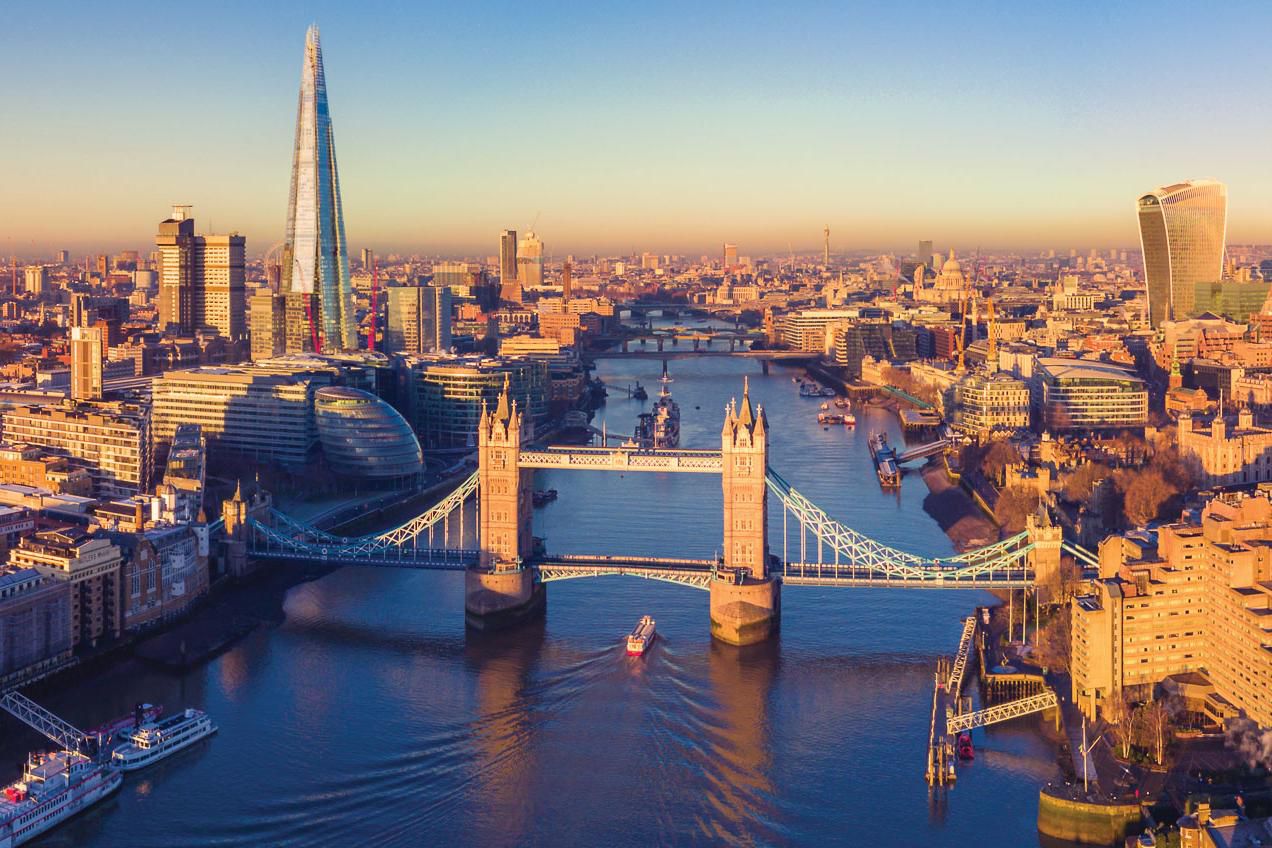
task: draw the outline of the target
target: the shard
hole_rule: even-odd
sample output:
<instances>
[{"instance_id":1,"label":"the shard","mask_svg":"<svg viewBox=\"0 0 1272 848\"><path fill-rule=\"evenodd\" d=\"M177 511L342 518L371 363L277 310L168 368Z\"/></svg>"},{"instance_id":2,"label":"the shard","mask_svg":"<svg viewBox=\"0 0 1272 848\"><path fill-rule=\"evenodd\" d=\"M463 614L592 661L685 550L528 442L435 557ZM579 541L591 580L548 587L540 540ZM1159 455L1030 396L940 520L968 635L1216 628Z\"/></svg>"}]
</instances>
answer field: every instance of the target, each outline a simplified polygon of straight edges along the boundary
<instances>
[{"instance_id":1,"label":"the shard","mask_svg":"<svg viewBox=\"0 0 1272 848\"><path fill-rule=\"evenodd\" d=\"M357 349L357 340L348 251L344 227L332 124L328 105L318 27L312 24L307 31L299 100L287 222L283 254L282 281L284 291L317 294L316 303L308 308L309 330L317 347L324 351Z\"/></svg>"}]
</instances>

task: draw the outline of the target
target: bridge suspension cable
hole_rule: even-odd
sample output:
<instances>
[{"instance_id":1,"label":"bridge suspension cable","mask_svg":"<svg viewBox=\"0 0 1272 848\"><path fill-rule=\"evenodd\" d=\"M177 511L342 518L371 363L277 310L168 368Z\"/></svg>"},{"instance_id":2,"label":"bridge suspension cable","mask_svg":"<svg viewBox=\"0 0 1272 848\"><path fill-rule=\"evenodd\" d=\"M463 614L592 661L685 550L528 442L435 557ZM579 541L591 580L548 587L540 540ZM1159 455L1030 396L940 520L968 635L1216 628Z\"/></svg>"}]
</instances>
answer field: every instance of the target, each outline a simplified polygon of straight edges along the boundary
<instances>
[{"instance_id":1,"label":"bridge suspension cable","mask_svg":"<svg viewBox=\"0 0 1272 848\"><path fill-rule=\"evenodd\" d=\"M905 581L913 585L948 585L952 583L967 585L1032 586L1033 570L1028 556L1033 547L1024 531L988 546L946 557L926 557L905 552L880 543L834 520L770 468L767 475L768 488L782 501L783 509L798 522L800 555L799 562L791 563L786 553L787 520L783 518L784 582L837 584L846 582L871 583ZM816 541L817 561L807 561L806 533L811 533ZM830 562L825 561L824 547L834 555Z\"/></svg>"},{"instance_id":2,"label":"bridge suspension cable","mask_svg":"<svg viewBox=\"0 0 1272 848\"><path fill-rule=\"evenodd\" d=\"M417 558L420 553L435 553L449 551L460 553L468 552L467 544L475 548L479 540L467 540L462 509L470 497L477 502L479 473L474 472L454 489L448 496L420 515L393 529L379 533L355 537L339 536L296 520L277 510L271 510L272 526L254 521L253 528L262 541L273 550L308 555L319 555L323 558L365 558L382 559L388 552L396 552L400 558ZM457 548L451 545L450 518L460 510L457 532ZM441 528L441 546L437 545L437 532ZM421 536L425 537L425 544L420 544Z\"/></svg>"}]
</instances>

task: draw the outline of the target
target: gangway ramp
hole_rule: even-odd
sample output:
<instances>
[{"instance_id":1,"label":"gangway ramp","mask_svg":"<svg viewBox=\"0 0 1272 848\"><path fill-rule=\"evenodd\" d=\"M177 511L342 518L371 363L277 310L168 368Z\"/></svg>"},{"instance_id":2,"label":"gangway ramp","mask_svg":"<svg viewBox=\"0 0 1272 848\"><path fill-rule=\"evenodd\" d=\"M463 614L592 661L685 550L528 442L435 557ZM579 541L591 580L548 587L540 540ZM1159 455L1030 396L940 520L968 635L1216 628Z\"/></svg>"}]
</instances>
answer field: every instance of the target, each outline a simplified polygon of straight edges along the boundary
<instances>
[{"instance_id":1,"label":"gangway ramp","mask_svg":"<svg viewBox=\"0 0 1272 848\"><path fill-rule=\"evenodd\" d=\"M952 443L947 439L942 439L922 445L919 445L899 453L896 457L897 463L904 463L934 455L943 451Z\"/></svg>"},{"instance_id":2,"label":"gangway ramp","mask_svg":"<svg viewBox=\"0 0 1272 848\"><path fill-rule=\"evenodd\" d=\"M998 723L1044 711L1058 708L1058 701L1054 691L1048 690L1039 694L978 710L947 717L946 724L947 733L952 734Z\"/></svg>"},{"instance_id":3,"label":"gangway ramp","mask_svg":"<svg viewBox=\"0 0 1272 848\"><path fill-rule=\"evenodd\" d=\"M16 691L11 691L0 697L0 707L45 736L66 750L84 753L89 749L90 736Z\"/></svg>"},{"instance_id":4,"label":"gangway ramp","mask_svg":"<svg viewBox=\"0 0 1272 848\"><path fill-rule=\"evenodd\" d=\"M965 619L957 653L952 668L948 685L949 694L957 701L961 693L966 671L972 654L974 639L977 626L975 616L970 616Z\"/></svg>"}]
</instances>

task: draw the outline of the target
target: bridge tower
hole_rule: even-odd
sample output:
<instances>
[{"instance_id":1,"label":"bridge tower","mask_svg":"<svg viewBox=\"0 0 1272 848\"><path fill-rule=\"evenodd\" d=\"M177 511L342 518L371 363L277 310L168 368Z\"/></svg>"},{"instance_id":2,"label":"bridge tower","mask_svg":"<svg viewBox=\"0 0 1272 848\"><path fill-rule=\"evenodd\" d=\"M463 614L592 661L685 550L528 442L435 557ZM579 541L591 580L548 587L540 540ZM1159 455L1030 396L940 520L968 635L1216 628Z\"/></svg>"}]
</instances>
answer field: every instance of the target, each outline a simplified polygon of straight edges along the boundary
<instances>
[{"instance_id":1,"label":"bridge tower","mask_svg":"<svg viewBox=\"0 0 1272 848\"><path fill-rule=\"evenodd\" d=\"M766 640L776 627L780 614L780 584L769 575L767 488L768 423L762 407L752 410L748 386L745 382L741 405L731 402L727 408L722 433L722 471L724 538L723 565L710 590L711 625L713 637L734 645L747 645Z\"/></svg>"},{"instance_id":2,"label":"bridge tower","mask_svg":"<svg viewBox=\"0 0 1272 848\"><path fill-rule=\"evenodd\" d=\"M542 612L546 595L545 587L534 582L534 571L523 564L532 552L531 471L520 466L522 440L528 437L527 424L515 401L510 400L508 383L506 379L496 409L489 413L484 404L478 427L480 563L466 573L466 622L479 629L495 629L517 623Z\"/></svg>"},{"instance_id":3,"label":"bridge tower","mask_svg":"<svg viewBox=\"0 0 1272 848\"><path fill-rule=\"evenodd\" d=\"M1052 522L1043 506L1037 513L1026 516L1026 528L1029 540L1033 547L1029 554L1029 560L1034 572L1035 587L1042 601L1048 602L1059 598L1061 589L1060 570L1063 535L1063 529Z\"/></svg>"}]
</instances>

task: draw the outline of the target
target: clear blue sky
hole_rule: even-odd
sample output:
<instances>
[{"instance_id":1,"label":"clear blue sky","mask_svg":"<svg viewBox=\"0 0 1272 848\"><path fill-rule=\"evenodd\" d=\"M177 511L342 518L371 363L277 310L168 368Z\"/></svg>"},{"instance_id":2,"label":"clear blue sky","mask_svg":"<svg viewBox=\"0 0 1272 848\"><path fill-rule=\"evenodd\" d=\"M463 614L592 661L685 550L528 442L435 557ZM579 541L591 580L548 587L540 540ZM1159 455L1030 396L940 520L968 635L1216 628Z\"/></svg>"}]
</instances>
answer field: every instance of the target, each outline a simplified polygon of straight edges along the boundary
<instances>
[{"instance_id":1,"label":"clear blue sky","mask_svg":"<svg viewBox=\"0 0 1272 848\"><path fill-rule=\"evenodd\" d=\"M1230 242L1272 242L1272 50L1272 5L1261 3L922 3L575 2L576 3L11 3L0 30L0 251L27 256L52 249L146 248L172 202L192 203L200 229L240 230L255 254L282 237L304 29L313 20L321 27L349 240L354 247L462 254L494 252L499 228L536 226L552 254L623 251L714 252L722 240L737 241L743 254L816 247L828 222L835 248L911 249L919 237L959 246L1100 247L1137 244L1132 200L1154 185L1191 177L1214 177L1230 184Z\"/></svg>"}]
</instances>

